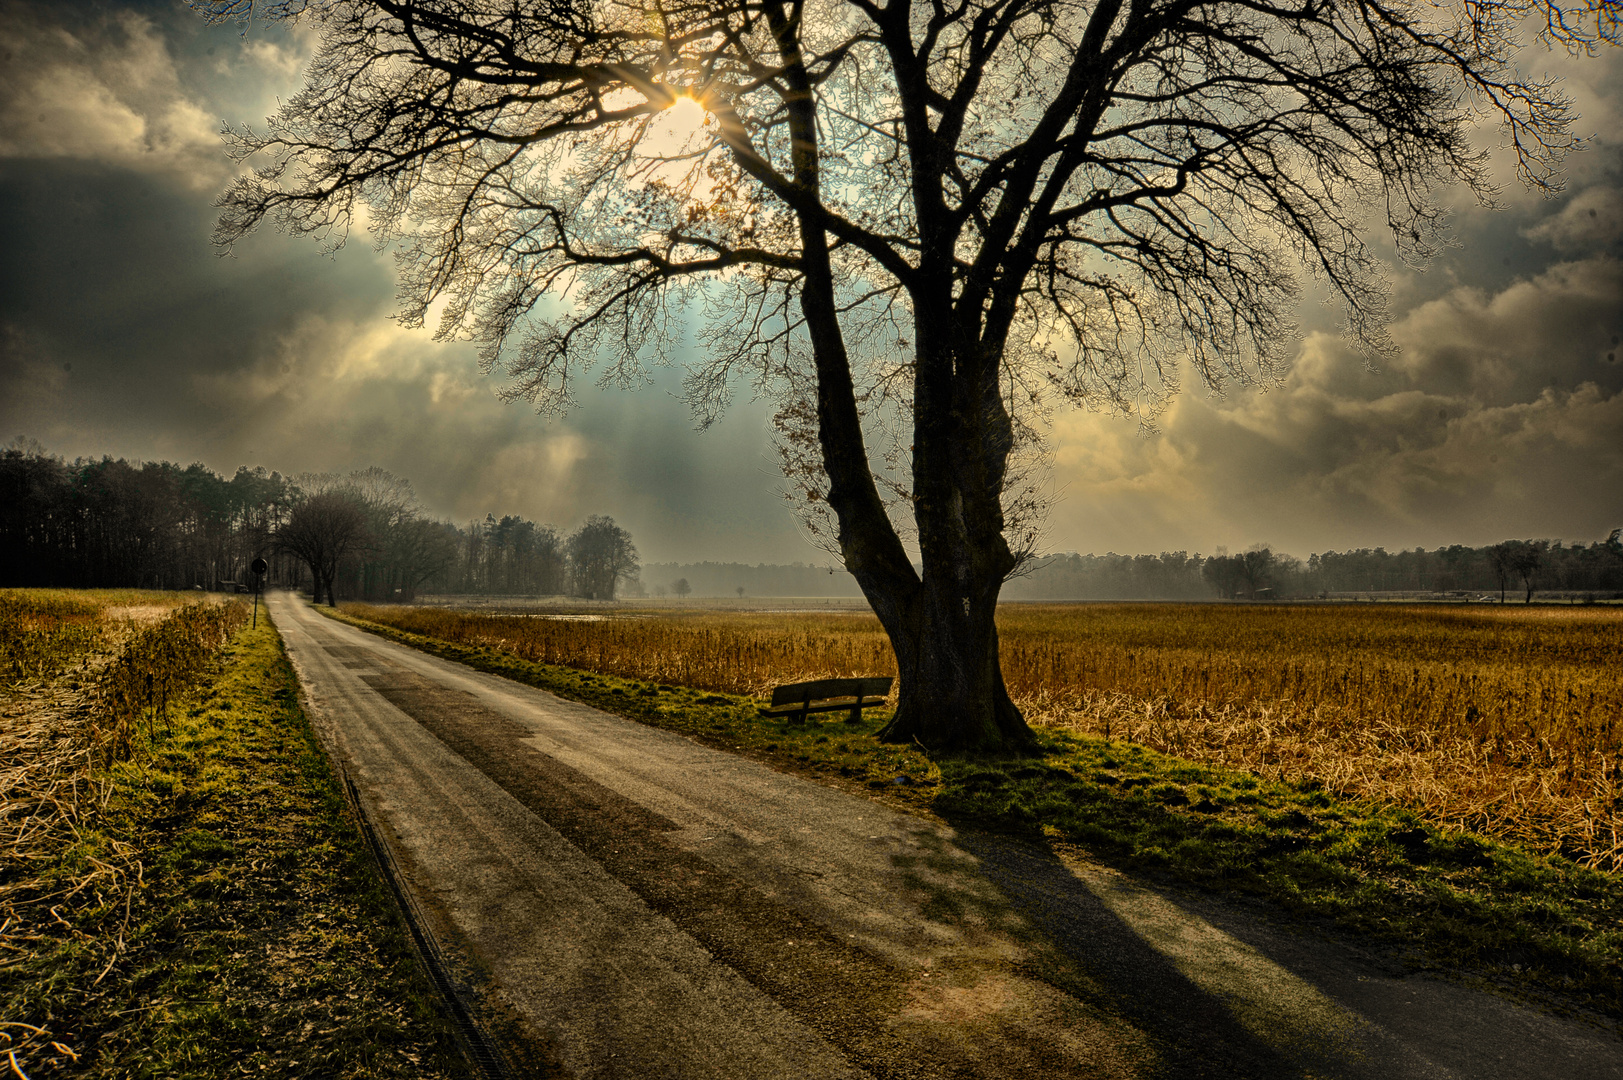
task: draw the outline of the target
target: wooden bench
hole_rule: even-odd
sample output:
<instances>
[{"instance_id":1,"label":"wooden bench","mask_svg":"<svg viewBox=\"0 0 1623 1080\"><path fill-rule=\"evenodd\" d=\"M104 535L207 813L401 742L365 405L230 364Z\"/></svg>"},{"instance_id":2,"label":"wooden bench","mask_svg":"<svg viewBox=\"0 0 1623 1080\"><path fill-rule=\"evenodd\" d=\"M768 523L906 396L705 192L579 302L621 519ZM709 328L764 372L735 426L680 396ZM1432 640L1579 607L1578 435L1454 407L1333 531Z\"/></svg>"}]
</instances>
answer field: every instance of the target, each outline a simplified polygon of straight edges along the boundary
<instances>
[{"instance_id":1,"label":"wooden bench","mask_svg":"<svg viewBox=\"0 0 1623 1080\"><path fill-rule=\"evenodd\" d=\"M770 707L758 710L762 716L787 718L803 724L810 712L849 711L849 722L860 722L862 709L884 704L893 682L893 677L862 677L843 679L829 679L779 686L774 689Z\"/></svg>"}]
</instances>

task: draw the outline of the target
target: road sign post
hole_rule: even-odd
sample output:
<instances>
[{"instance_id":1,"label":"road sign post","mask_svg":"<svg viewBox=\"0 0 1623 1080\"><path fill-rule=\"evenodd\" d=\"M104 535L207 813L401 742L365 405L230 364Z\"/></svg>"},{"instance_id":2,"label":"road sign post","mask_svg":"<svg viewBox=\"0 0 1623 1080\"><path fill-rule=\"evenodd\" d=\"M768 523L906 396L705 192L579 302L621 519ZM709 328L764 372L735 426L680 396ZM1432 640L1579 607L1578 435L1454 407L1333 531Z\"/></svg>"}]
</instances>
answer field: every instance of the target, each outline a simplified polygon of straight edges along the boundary
<instances>
[{"instance_id":1,"label":"road sign post","mask_svg":"<svg viewBox=\"0 0 1623 1080\"><path fill-rule=\"evenodd\" d=\"M253 627L257 629L257 606L263 578L268 568L268 564L263 557L256 557L249 566L254 576L254 594Z\"/></svg>"}]
</instances>

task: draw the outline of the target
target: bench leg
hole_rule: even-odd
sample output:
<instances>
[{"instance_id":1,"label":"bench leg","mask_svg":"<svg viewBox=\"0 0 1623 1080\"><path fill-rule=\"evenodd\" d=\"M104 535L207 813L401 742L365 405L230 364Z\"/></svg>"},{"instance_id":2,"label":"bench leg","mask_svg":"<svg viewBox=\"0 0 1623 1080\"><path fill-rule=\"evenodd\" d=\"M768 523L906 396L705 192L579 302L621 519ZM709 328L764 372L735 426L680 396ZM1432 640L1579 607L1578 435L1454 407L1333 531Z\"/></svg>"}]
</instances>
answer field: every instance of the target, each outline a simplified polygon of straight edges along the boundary
<instances>
[{"instance_id":1,"label":"bench leg","mask_svg":"<svg viewBox=\"0 0 1623 1080\"><path fill-rule=\"evenodd\" d=\"M862 719L862 711L863 707L859 701L857 704L853 705L846 720L847 723L860 723Z\"/></svg>"}]
</instances>

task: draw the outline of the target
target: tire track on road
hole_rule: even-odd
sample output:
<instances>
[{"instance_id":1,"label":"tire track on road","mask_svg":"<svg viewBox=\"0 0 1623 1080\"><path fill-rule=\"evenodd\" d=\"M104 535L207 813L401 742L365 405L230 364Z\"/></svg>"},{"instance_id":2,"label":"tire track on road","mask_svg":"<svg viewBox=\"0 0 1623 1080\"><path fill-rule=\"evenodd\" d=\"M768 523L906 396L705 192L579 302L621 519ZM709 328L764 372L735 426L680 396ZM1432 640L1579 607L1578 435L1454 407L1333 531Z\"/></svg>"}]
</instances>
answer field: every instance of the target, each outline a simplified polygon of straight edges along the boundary
<instances>
[{"instance_id":1,"label":"tire track on road","mask_svg":"<svg viewBox=\"0 0 1623 1080\"><path fill-rule=\"evenodd\" d=\"M964 1063L898 1032L886 1020L908 1008L918 976L901 973L745 881L663 838L680 827L527 744L532 732L461 691L446 688L405 670L362 676L372 688L523 804L642 900L847 1055L858 1067L886 1080L967 1075ZM1027 1039L1022 1052L1010 1054L1006 1075L1049 1074L1075 1065L1051 1044Z\"/></svg>"}]
</instances>

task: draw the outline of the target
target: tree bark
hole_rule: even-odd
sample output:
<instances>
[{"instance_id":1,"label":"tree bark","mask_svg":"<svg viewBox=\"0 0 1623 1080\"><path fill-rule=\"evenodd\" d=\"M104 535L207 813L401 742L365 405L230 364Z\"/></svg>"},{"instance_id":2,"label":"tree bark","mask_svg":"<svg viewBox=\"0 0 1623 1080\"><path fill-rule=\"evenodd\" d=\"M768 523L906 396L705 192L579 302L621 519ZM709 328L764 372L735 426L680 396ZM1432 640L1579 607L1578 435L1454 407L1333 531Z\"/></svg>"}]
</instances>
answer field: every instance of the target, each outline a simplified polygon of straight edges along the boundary
<instances>
[{"instance_id":1,"label":"tree bark","mask_svg":"<svg viewBox=\"0 0 1623 1080\"><path fill-rule=\"evenodd\" d=\"M918 742L930 750L977 751L1030 749L1036 738L1008 694L1002 677L995 616L1001 584L1017 563L1003 536L1002 490L1010 447L1009 418L995 387L996 364L967 332L940 332L952 322L950 315L940 320L916 319L919 341L914 423L913 512L918 528L923 574L908 581L858 578L892 641L898 664L898 708L891 722L878 734L884 742ZM949 290L942 288L942 311L950 313Z\"/></svg>"},{"instance_id":2,"label":"tree bark","mask_svg":"<svg viewBox=\"0 0 1623 1080\"><path fill-rule=\"evenodd\" d=\"M971 751L1028 749L1035 743L1033 733L1010 698L1002 678L995 621L996 598L1001 581L966 598L949 581L946 588L939 577L929 576L908 601L894 606L887 597L871 598L895 650L898 668L898 707L891 721L878 734L883 742L918 743L930 750Z\"/></svg>"}]
</instances>

